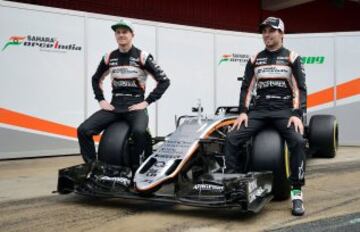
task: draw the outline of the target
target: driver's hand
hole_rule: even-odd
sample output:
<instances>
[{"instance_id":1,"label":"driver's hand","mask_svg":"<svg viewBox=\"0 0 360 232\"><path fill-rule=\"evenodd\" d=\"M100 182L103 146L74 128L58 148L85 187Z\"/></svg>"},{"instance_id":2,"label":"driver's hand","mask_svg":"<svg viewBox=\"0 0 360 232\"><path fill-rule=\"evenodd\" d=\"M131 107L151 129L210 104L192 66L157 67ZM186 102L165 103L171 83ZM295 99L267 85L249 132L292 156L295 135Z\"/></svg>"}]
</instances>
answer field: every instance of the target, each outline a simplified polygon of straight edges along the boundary
<instances>
[{"instance_id":1,"label":"driver's hand","mask_svg":"<svg viewBox=\"0 0 360 232\"><path fill-rule=\"evenodd\" d=\"M142 110L144 109L149 105L148 102L144 101L133 105L128 108L130 112L131 111L138 110Z\"/></svg>"},{"instance_id":2,"label":"driver's hand","mask_svg":"<svg viewBox=\"0 0 360 232\"><path fill-rule=\"evenodd\" d=\"M105 100L102 100L99 102L101 109L108 111L112 111L116 108L115 107Z\"/></svg>"},{"instance_id":3,"label":"driver's hand","mask_svg":"<svg viewBox=\"0 0 360 232\"><path fill-rule=\"evenodd\" d=\"M304 132L304 127L302 122L300 118L295 116L291 116L289 119L287 127L289 128L292 125L290 124L294 124L295 131L301 134L302 136Z\"/></svg>"},{"instance_id":4,"label":"driver's hand","mask_svg":"<svg viewBox=\"0 0 360 232\"><path fill-rule=\"evenodd\" d=\"M235 122L231 129L232 130L236 128L236 130L239 130L242 124L244 123L246 128L247 126L248 128L248 115L245 113L241 113L235 121Z\"/></svg>"}]
</instances>

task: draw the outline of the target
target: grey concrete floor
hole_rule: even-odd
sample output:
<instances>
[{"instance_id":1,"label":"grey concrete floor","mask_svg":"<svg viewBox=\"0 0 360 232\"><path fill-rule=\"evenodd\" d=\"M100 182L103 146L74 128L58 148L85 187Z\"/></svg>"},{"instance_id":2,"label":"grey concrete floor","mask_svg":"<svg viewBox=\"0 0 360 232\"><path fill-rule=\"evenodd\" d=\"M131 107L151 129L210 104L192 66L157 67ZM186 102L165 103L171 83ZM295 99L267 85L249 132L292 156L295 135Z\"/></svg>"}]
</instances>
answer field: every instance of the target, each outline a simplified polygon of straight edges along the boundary
<instances>
[{"instance_id":1,"label":"grey concrete floor","mask_svg":"<svg viewBox=\"0 0 360 232\"><path fill-rule=\"evenodd\" d=\"M0 231L144 231L178 231L195 232L208 231L212 232L221 231L360 231L360 148L350 147L341 147L336 158L332 159L312 159L308 161L306 177L307 181L304 190L306 213L304 217L293 217L290 213L290 202L271 202L258 214L242 214L235 209L211 209L116 199L106 200L96 200L78 196L74 194L64 195L53 194L52 191L56 189L58 169L81 163L81 157L72 156L5 161L0 161Z\"/></svg>"}]
</instances>

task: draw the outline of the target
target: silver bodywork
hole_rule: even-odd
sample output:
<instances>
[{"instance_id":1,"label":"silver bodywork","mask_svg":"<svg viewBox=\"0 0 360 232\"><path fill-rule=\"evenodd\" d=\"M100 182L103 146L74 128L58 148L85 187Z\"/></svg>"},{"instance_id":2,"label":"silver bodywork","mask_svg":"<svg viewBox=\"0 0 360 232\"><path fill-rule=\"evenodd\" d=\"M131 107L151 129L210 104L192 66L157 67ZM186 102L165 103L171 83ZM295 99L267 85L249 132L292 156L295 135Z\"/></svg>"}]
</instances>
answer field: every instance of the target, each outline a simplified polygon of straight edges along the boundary
<instances>
[{"instance_id":1,"label":"silver bodywork","mask_svg":"<svg viewBox=\"0 0 360 232\"><path fill-rule=\"evenodd\" d=\"M198 117L186 118L182 124L168 137L166 138L164 142L140 167L137 171L134 177L135 186L138 191L146 191L158 186L165 181L174 177L175 177L184 164L188 161L198 148L200 139L205 139L218 128L231 123L237 117L222 114L209 118L203 118L199 113Z\"/></svg>"}]
</instances>

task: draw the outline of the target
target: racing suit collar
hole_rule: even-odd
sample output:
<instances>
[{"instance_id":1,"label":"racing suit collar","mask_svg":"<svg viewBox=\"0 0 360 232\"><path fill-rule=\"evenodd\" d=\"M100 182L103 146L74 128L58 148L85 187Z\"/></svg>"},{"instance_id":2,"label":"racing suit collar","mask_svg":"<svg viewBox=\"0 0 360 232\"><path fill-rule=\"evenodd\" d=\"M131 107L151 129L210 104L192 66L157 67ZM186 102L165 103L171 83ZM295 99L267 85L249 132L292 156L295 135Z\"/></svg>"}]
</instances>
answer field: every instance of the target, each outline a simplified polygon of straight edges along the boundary
<instances>
[{"instance_id":1,"label":"racing suit collar","mask_svg":"<svg viewBox=\"0 0 360 232\"><path fill-rule=\"evenodd\" d=\"M265 51L269 54L277 54L281 52L284 48L282 45L279 49L271 51L266 48L265 47Z\"/></svg>"},{"instance_id":2,"label":"racing suit collar","mask_svg":"<svg viewBox=\"0 0 360 232\"><path fill-rule=\"evenodd\" d=\"M131 54L131 53L134 49L134 45L132 45L130 49L126 52L122 52L120 49L120 47L118 50L121 55L126 55Z\"/></svg>"}]
</instances>

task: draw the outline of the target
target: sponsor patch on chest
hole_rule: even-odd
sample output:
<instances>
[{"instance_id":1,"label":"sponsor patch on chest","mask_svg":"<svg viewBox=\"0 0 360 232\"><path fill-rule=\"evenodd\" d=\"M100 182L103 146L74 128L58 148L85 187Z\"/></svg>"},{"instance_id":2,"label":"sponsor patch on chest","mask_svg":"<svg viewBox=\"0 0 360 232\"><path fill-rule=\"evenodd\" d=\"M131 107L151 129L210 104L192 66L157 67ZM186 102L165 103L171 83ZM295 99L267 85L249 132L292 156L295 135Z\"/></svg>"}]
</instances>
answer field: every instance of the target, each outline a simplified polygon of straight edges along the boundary
<instances>
[{"instance_id":1,"label":"sponsor patch on chest","mask_svg":"<svg viewBox=\"0 0 360 232\"><path fill-rule=\"evenodd\" d=\"M129 65L132 66L139 67L140 65L140 58L138 58L130 57L129 60Z\"/></svg>"},{"instance_id":2,"label":"sponsor patch on chest","mask_svg":"<svg viewBox=\"0 0 360 232\"><path fill-rule=\"evenodd\" d=\"M255 75L259 78L271 78L286 77L290 77L292 73L291 67L283 65L267 65L265 66L260 66L255 68Z\"/></svg>"},{"instance_id":3,"label":"sponsor patch on chest","mask_svg":"<svg viewBox=\"0 0 360 232\"><path fill-rule=\"evenodd\" d=\"M287 85L285 80L262 80L257 83L257 88L259 89L263 89L275 87L282 88L287 88Z\"/></svg>"},{"instance_id":4,"label":"sponsor patch on chest","mask_svg":"<svg viewBox=\"0 0 360 232\"><path fill-rule=\"evenodd\" d=\"M111 59L109 61L109 65L112 66L117 66L118 64L118 59L116 58Z\"/></svg>"}]
</instances>

